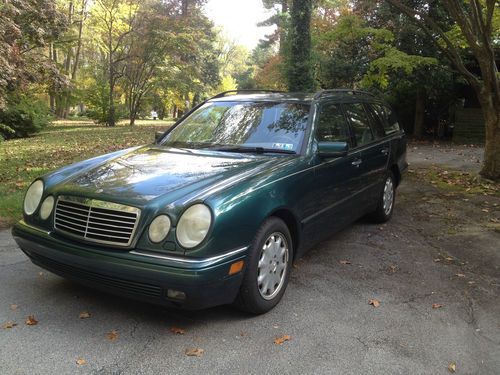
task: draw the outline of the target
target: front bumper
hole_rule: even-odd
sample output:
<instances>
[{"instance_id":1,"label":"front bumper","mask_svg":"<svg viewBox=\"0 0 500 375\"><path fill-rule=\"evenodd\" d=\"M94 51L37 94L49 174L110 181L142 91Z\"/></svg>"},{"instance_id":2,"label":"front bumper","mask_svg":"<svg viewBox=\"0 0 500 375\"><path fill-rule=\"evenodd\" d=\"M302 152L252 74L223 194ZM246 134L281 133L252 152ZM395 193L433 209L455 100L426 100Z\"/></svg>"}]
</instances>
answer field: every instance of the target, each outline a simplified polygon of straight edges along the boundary
<instances>
[{"instance_id":1,"label":"front bumper","mask_svg":"<svg viewBox=\"0 0 500 375\"><path fill-rule=\"evenodd\" d=\"M189 309L200 309L233 302L239 290L243 275L243 271L232 276L227 276L232 263L245 259L247 251L245 247L209 258L192 258L110 249L99 249L64 238L52 232L48 232L20 221L12 229L13 238L26 255L36 264L58 275L106 292L133 298L152 303ZM185 293L185 299L169 298L168 289Z\"/></svg>"}]
</instances>

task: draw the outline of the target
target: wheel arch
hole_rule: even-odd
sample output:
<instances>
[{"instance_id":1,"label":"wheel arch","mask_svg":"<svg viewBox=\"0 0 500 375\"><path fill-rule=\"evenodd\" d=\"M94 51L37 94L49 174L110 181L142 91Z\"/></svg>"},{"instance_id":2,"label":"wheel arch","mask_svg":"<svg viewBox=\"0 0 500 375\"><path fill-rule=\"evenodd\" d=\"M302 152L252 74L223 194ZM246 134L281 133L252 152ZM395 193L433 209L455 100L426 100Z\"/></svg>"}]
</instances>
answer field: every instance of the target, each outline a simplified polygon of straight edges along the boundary
<instances>
[{"instance_id":1,"label":"wheel arch","mask_svg":"<svg viewBox=\"0 0 500 375\"><path fill-rule=\"evenodd\" d=\"M276 217L282 220L287 226L290 232L292 238L293 252L293 261L296 258L300 244L301 237L300 232L300 224L296 216L293 211L287 208L278 208L270 213L267 217Z\"/></svg>"},{"instance_id":2,"label":"wheel arch","mask_svg":"<svg viewBox=\"0 0 500 375\"><path fill-rule=\"evenodd\" d=\"M395 180L396 186L398 186L401 180L401 173L397 164L392 164L389 169L391 170L393 174L395 178Z\"/></svg>"}]
</instances>

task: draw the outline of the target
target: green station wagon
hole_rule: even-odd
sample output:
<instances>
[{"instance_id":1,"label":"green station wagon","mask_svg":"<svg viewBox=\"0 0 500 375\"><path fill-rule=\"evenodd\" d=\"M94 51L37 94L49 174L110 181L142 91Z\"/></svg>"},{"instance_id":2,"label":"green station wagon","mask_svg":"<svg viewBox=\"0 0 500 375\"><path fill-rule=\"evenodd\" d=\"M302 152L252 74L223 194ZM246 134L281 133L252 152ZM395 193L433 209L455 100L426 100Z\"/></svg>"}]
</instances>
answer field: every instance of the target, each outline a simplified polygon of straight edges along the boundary
<instances>
[{"instance_id":1,"label":"green station wagon","mask_svg":"<svg viewBox=\"0 0 500 375\"><path fill-rule=\"evenodd\" d=\"M28 188L24 202L24 219L13 227L13 235L19 246L34 263L56 274L105 291L159 304L189 309L196 309L225 304L233 304L246 311L258 314L272 309L282 298L290 276L292 262L313 246L360 217L367 215L377 222L387 221L392 216L396 188L406 167L406 138L389 107L370 93L352 90L327 90L312 94L301 94L257 91L247 92L224 92L200 104L149 145L127 149L73 164L39 178Z\"/></svg>"}]
</instances>

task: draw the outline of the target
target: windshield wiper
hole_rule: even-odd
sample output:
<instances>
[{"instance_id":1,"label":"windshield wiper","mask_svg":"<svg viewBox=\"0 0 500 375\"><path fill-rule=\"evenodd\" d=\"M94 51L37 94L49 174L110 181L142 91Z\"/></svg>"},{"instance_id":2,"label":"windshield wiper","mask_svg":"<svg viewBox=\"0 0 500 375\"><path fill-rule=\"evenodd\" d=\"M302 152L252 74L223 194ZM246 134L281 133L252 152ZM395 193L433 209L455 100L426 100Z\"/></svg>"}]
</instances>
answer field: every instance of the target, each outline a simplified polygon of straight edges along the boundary
<instances>
[{"instance_id":1,"label":"windshield wiper","mask_svg":"<svg viewBox=\"0 0 500 375\"><path fill-rule=\"evenodd\" d=\"M269 148L259 147L254 147L232 146L228 146L226 147L214 148L215 151L229 152L244 153L256 153L260 154L265 153L291 154L296 154L296 152L292 150L286 150Z\"/></svg>"}]
</instances>

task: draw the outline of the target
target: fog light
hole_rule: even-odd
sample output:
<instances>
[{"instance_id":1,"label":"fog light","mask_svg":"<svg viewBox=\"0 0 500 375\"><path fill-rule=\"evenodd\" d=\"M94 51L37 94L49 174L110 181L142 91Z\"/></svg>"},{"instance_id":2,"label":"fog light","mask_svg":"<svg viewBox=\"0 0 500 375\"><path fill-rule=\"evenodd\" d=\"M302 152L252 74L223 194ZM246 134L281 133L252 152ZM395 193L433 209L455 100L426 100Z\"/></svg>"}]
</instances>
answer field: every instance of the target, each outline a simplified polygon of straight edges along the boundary
<instances>
[{"instance_id":1,"label":"fog light","mask_svg":"<svg viewBox=\"0 0 500 375\"><path fill-rule=\"evenodd\" d=\"M168 289L167 292L167 297L172 299L185 300L186 298L185 292L173 290L172 289Z\"/></svg>"},{"instance_id":2,"label":"fog light","mask_svg":"<svg viewBox=\"0 0 500 375\"><path fill-rule=\"evenodd\" d=\"M235 274L239 272L243 269L244 263L243 259L232 264L229 271L229 275L231 275Z\"/></svg>"}]
</instances>

